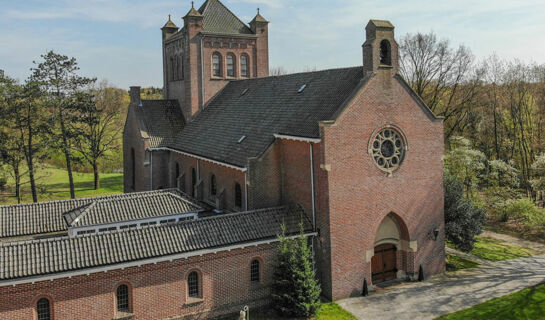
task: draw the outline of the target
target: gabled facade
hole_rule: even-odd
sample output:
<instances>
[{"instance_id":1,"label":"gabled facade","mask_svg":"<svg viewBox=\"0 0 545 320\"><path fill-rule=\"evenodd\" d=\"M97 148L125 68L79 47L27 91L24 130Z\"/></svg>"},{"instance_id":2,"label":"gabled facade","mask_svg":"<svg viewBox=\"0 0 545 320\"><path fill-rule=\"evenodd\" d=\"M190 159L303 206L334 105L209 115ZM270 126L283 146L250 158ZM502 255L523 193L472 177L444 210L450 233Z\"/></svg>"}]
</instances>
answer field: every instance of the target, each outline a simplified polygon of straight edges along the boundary
<instances>
[{"instance_id":1,"label":"gabled facade","mask_svg":"<svg viewBox=\"0 0 545 320\"><path fill-rule=\"evenodd\" d=\"M269 303L277 238L282 223L287 225L289 237L297 236L300 221L313 244L317 271L324 297L334 300L361 295L366 284L371 291L376 284L394 279L409 280L445 271L445 233L443 207L443 125L398 74L398 47L391 22L372 19L366 27L366 40L362 47L363 66L268 77L268 22L259 14L246 26L218 0L207 0L200 9L190 8L181 31L170 19L162 29L165 82L165 100L141 100L139 87L131 87L131 101L124 130L124 195L102 198L73 200L41 204L0 207L0 309L1 319L167 319L212 316L239 311L243 306L257 307Z\"/></svg>"}]
</instances>

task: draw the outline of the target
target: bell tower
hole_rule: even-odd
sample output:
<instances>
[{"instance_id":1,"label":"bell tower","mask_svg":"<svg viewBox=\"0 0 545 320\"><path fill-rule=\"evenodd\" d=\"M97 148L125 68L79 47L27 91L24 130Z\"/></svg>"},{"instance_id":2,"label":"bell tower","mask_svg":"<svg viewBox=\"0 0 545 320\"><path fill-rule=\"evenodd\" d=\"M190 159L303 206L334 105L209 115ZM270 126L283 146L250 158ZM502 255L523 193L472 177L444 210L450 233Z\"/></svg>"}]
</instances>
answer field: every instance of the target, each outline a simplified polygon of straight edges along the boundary
<instances>
[{"instance_id":1,"label":"bell tower","mask_svg":"<svg viewBox=\"0 0 545 320\"><path fill-rule=\"evenodd\" d=\"M381 70L390 70L394 76L398 71L398 45L395 40L394 35L394 26L389 21L383 20L370 20L366 27L366 40L362 47L363 47L363 66L365 74L372 72L377 72Z\"/></svg>"}]
</instances>

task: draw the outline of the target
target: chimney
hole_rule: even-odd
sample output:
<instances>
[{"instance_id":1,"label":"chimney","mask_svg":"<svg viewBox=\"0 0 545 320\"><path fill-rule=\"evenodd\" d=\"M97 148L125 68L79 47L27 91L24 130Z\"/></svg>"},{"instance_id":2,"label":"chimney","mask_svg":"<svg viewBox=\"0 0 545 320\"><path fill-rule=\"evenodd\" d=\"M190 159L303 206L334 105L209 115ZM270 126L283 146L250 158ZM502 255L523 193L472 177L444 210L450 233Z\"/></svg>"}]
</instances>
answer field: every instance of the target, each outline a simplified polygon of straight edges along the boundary
<instances>
[{"instance_id":1,"label":"chimney","mask_svg":"<svg viewBox=\"0 0 545 320\"><path fill-rule=\"evenodd\" d=\"M142 106L141 100L141 96L140 91L141 87L139 86L131 86L130 89L130 103L138 106Z\"/></svg>"}]
</instances>

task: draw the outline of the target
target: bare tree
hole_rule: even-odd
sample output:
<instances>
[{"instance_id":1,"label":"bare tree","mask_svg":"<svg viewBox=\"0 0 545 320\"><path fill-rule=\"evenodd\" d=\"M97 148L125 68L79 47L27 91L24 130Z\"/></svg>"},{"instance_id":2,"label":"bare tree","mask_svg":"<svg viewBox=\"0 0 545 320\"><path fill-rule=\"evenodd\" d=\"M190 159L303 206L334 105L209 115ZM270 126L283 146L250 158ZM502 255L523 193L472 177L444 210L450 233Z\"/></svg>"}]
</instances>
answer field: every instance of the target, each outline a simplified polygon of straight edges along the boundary
<instances>
[{"instance_id":1,"label":"bare tree","mask_svg":"<svg viewBox=\"0 0 545 320\"><path fill-rule=\"evenodd\" d=\"M270 69L269 74L271 76L277 76L284 75L288 74L288 72L284 67L280 66L281 67L275 67Z\"/></svg>"},{"instance_id":2,"label":"bare tree","mask_svg":"<svg viewBox=\"0 0 545 320\"><path fill-rule=\"evenodd\" d=\"M82 125L79 137L76 141L77 150L81 153L84 159L90 164L93 169L94 177L94 189L99 189L99 160L107 155L108 151L119 148L119 137L123 127L117 122L120 115L120 110L123 104L124 93L120 90L108 87L106 82L102 82L98 87L93 89L86 93L81 93L77 95L74 104L79 105L81 109L82 119Z\"/></svg>"},{"instance_id":3,"label":"bare tree","mask_svg":"<svg viewBox=\"0 0 545 320\"><path fill-rule=\"evenodd\" d=\"M469 49L462 45L455 49L450 48L448 40L438 40L434 32L426 34L419 33L415 34L408 34L401 40L400 49L400 72L412 88L423 100L434 113L445 118L446 127L445 138L446 140L458 130L462 129L471 113L471 107L477 101L483 70L475 68L473 55Z\"/></svg>"}]
</instances>

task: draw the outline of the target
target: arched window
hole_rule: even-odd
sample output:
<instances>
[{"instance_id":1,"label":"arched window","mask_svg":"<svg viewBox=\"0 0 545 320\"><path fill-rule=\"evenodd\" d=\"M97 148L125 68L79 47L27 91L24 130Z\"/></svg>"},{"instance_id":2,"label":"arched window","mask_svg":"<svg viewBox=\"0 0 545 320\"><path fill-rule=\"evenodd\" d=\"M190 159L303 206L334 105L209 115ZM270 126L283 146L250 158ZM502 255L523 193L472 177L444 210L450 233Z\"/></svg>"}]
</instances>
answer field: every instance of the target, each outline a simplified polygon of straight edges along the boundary
<instances>
[{"instance_id":1,"label":"arched window","mask_svg":"<svg viewBox=\"0 0 545 320\"><path fill-rule=\"evenodd\" d=\"M242 207L242 192L241 187L239 183L236 183L235 186L235 207Z\"/></svg>"},{"instance_id":2,"label":"arched window","mask_svg":"<svg viewBox=\"0 0 545 320\"><path fill-rule=\"evenodd\" d=\"M235 77L235 67L234 69L235 63L235 58L233 54L228 54L226 59L227 67L227 76L231 77Z\"/></svg>"},{"instance_id":3,"label":"arched window","mask_svg":"<svg viewBox=\"0 0 545 320\"><path fill-rule=\"evenodd\" d=\"M134 190L135 190L136 173L135 166L136 162L135 161L135 153L134 148L131 148L131 168L130 166L131 174L131 189Z\"/></svg>"},{"instance_id":4,"label":"arched window","mask_svg":"<svg viewBox=\"0 0 545 320\"><path fill-rule=\"evenodd\" d=\"M122 284L117 287L116 297L117 299L117 308L118 312L130 312L129 303L129 289L127 285L123 284Z\"/></svg>"},{"instance_id":5,"label":"arched window","mask_svg":"<svg viewBox=\"0 0 545 320\"><path fill-rule=\"evenodd\" d=\"M391 65L391 46L389 41L387 40L382 40L380 44L380 64L385 65Z\"/></svg>"},{"instance_id":6,"label":"arched window","mask_svg":"<svg viewBox=\"0 0 545 320\"><path fill-rule=\"evenodd\" d=\"M192 182L191 185L191 194L193 198L195 195L195 188L197 181L196 173L195 168L192 168L191 175Z\"/></svg>"},{"instance_id":7,"label":"arched window","mask_svg":"<svg viewBox=\"0 0 545 320\"><path fill-rule=\"evenodd\" d=\"M197 272L193 271L189 273L187 281L188 281L188 295L189 297L198 298L200 297L199 276Z\"/></svg>"},{"instance_id":8,"label":"arched window","mask_svg":"<svg viewBox=\"0 0 545 320\"><path fill-rule=\"evenodd\" d=\"M255 283L260 282L260 263L258 259L255 259L251 261L250 270L250 279L252 283Z\"/></svg>"},{"instance_id":9,"label":"arched window","mask_svg":"<svg viewBox=\"0 0 545 320\"><path fill-rule=\"evenodd\" d=\"M221 55L218 53L214 53L213 56L213 76L215 76L219 77L223 74L221 74L222 62Z\"/></svg>"},{"instance_id":10,"label":"arched window","mask_svg":"<svg viewBox=\"0 0 545 320\"><path fill-rule=\"evenodd\" d=\"M215 175L212 175L210 179L210 194L211 196L215 196L217 193L217 188L216 179Z\"/></svg>"},{"instance_id":11,"label":"arched window","mask_svg":"<svg viewBox=\"0 0 545 320\"><path fill-rule=\"evenodd\" d=\"M240 73L242 77L247 77L249 76L248 67L248 56L246 55L241 55L240 60Z\"/></svg>"},{"instance_id":12,"label":"arched window","mask_svg":"<svg viewBox=\"0 0 545 320\"><path fill-rule=\"evenodd\" d=\"M46 298L42 298L38 300L36 308L37 314L37 320L50 320L51 318L50 307L50 303L48 299Z\"/></svg>"}]
</instances>

